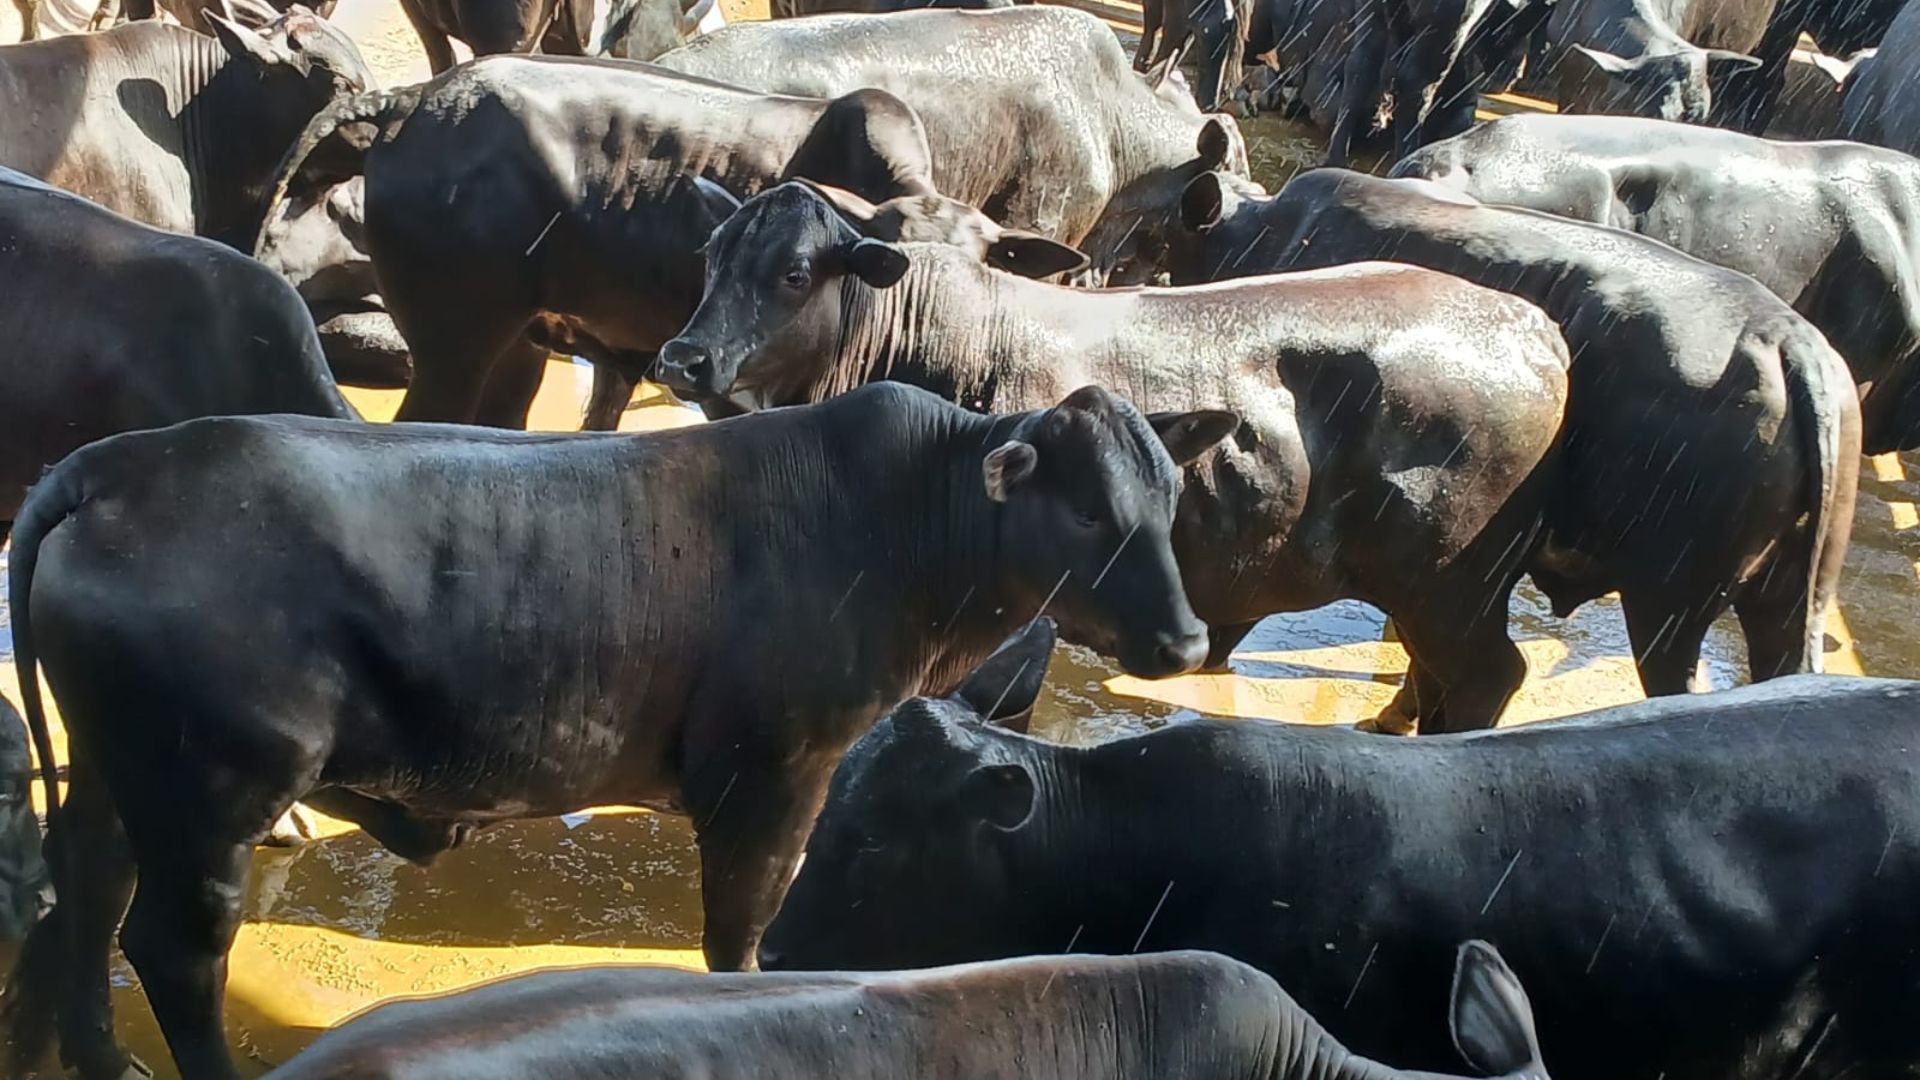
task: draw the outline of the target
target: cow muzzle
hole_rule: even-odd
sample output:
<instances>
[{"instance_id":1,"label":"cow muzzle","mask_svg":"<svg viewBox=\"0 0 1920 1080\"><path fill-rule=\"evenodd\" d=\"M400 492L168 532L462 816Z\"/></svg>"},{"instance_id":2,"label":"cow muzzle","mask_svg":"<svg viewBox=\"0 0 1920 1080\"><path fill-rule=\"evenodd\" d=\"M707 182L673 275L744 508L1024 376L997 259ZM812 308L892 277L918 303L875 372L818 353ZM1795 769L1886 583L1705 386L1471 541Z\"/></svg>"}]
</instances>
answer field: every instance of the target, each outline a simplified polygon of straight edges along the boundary
<instances>
[{"instance_id":1,"label":"cow muzzle","mask_svg":"<svg viewBox=\"0 0 1920 1080\"><path fill-rule=\"evenodd\" d=\"M663 345L658 355L658 370L662 382L685 399L699 400L721 396L731 387L722 384L716 357L706 348L683 338L676 338Z\"/></svg>"}]
</instances>

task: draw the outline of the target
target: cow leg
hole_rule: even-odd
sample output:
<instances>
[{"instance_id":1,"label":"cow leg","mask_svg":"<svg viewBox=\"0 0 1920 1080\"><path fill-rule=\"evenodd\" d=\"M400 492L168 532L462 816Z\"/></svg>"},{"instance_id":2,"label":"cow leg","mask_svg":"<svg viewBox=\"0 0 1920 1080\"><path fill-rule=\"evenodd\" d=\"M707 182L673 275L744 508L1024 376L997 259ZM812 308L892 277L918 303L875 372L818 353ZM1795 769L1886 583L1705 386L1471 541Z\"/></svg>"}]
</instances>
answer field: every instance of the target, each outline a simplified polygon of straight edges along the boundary
<instances>
[{"instance_id":1,"label":"cow leg","mask_svg":"<svg viewBox=\"0 0 1920 1080\"><path fill-rule=\"evenodd\" d=\"M414 3L401 3L402 9L420 39L432 74L437 75L451 68L455 63L455 57L448 35L431 21L431 17Z\"/></svg>"},{"instance_id":2,"label":"cow leg","mask_svg":"<svg viewBox=\"0 0 1920 1080\"><path fill-rule=\"evenodd\" d=\"M1232 625L1210 626L1210 651L1202 671L1222 672L1227 670L1232 653L1258 624L1258 620Z\"/></svg>"},{"instance_id":3,"label":"cow leg","mask_svg":"<svg viewBox=\"0 0 1920 1080\"><path fill-rule=\"evenodd\" d=\"M395 305L396 322L413 351L414 374L395 420L456 423L477 423L484 393L501 361L516 355L524 364L526 314L510 313L492 321L434 309L424 321L413 316L409 305L407 318L401 316L402 299L390 296L388 301ZM495 408L504 408L496 398Z\"/></svg>"},{"instance_id":4,"label":"cow leg","mask_svg":"<svg viewBox=\"0 0 1920 1080\"><path fill-rule=\"evenodd\" d=\"M1362 13L1354 30L1351 47L1343 62L1341 93L1327 153L1327 165L1343 168L1349 163L1353 146L1377 113L1381 97L1385 57L1385 32L1377 16ZM1370 11L1375 5L1365 5Z\"/></svg>"},{"instance_id":5,"label":"cow leg","mask_svg":"<svg viewBox=\"0 0 1920 1080\"><path fill-rule=\"evenodd\" d=\"M1667 592L1655 589L1642 591L1621 589L1621 602L1634 655L1645 693L1649 696L1673 695L1697 690L1697 671L1705 636L1724 605L1710 601L1691 605L1680 604Z\"/></svg>"},{"instance_id":6,"label":"cow leg","mask_svg":"<svg viewBox=\"0 0 1920 1080\"><path fill-rule=\"evenodd\" d=\"M170 1050L183 1076L199 1080L237 1080L239 1075L226 1048L222 1015L228 955L239 925L252 844L216 838L185 823L160 822L156 825L180 830L156 850L153 837L133 836L142 856L140 877L121 937L122 949L138 974Z\"/></svg>"},{"instance_id":7,"label":"cow leg","mask_svg":"<svg viewBox=\"0 0 1920 1080\"><path fill-rule=\"evenodd\" d=\"M476 424L523 431L527 426L528 414L545 373L548 349L522 338L501 351L488 371L474 417Z\"/></svg>"},{"instance_id":8,"label":"cow leg","mask_svg":"<svg viewBox=\"0 0 1920 1080\"><path fill-rule=\"evenodd\" d=\"M30 934L9 986L5 1004L18 1074L43 1055L57 1022L63 1063L84 1080L115 1080L144 1071L115 1039L109 980L110 950L134 884L135 867L110 796L102 779L77 754L71 767L69 790L47 838L46 855L55 876L56 905Z\"/></svg>"},{"instance_id":9,"label":"cow leg","mask_svg":"<svg viewBox=\"0 0 1920 1080\"><path fill-rule=\"evenodd\" d=\"M636 384L612 365L596 362L593 366L593 379L592 390L582 424L582 431L617 431L623 413L631 401Z\"/></svg>"},{"instance_id":10,"label":"cow leg","mask_svg":"<svg viewBox=\"0 0 1920 1080\"><path fill-rule=\"evenodd\" d=\"M1141 71L1148 70L1152 62L1155 40L1159 33L1162 22L1162 8L1165 0L1144 0L1142 7L1142 31L1134 60L1135 69Z\"/></svg>"},{"instance_id":11,"label":"cow leg","mask_svg":"<svg viewBox=\"0 0 1920 1080\"><path fill-rule=\"evenodd\" d=\"M710 971L757 971L757 948L762 932L783 899L824 792L826 764L809 777L801 762L741 758L767 736L755 733L739 740L740 746L729 755L715 755L690 770L684 783L683 800L694 822L701 860L704 921L703 950Z\"/></svg>"},{"instance_id":12,"label":"cow leg","mask_svg":"<svg viewBox=\"0 0 1920 1080\"><path fill-rule=\"evenodd\" d=\"M1506 624L1510 587L1482 609L1488 613L1461 627L1456 613L1470 604L1434 605L1435 610L1396 615L1403 644L1414 661L1410 667L1408 684L1416 688L1418 732L1423 735L1478 730L1493 727L1508 702L1523 683L1527 670L1524 658L1508 636Z\"/></svg>"},{"instance_id":13,"label":"cow leg","mask_svg":"<svg viewBox=\"0 0 1920 1080\"><path fill-rule=\"evenodd\" d=\"M1403 39L1398 35L1388 44L1392 55L1394 100L1392 124L1395 160L1402 159L1419 148L1424 127L1431 110L1438 107L1439 75L1446 62L1446 52L1450 44L1448 37L1435 28L1418 27ZM1429 93L1436 95L1429 101Z\"/></svg>"},{"instance_id":14,"label":"cow leg","mask_svg":"<svg viewBox=\"0 0 1920 1080\"><path fill-rule=\"evenodd\" d=\"M1824 611L1816 624L1809 618L1806 582L1811 554L1811 538L1796 536L1772 561L1766 572L1738 593L1732 604L1746 640L1751 678L1756 682L1791 674L1816 673L1823 669Z\"/></svg>"}]
</instances>

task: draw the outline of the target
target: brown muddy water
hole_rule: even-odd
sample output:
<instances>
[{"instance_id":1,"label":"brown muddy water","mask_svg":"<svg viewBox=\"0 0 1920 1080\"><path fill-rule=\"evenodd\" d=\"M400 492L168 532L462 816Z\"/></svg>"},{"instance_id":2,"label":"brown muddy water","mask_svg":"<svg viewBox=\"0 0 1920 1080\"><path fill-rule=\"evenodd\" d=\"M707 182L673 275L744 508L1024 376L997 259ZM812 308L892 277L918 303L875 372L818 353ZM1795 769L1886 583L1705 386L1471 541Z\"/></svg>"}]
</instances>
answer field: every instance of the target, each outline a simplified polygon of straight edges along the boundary
<instances>
[{"instance_id":1,"label":"brown muddy water","mask_svg":"<svg viewBox=\"0 0 1920 1080\"><path fill-rule=\"evenodd\" d=\"M646 813L605 811L494 828L425 871L386 854L355 830L323 821L322 837L297 850L262 850L256 855L247 924L234 951L228 999L231 1042L250 1076L288 1058L328 1026L385 998L441 992L529 968L563 964L645 962L699 966L698 862L685 820ZM1390 696L1406 661L1377 610L1345 602L1321 611L1271 618L1244 644L1229 673L1150 684L1128 679L1083 650L1063 647L1056 659L1034 732L1082 744L1138 732L1200 713L1347 724L1378 711ZM1833 671L1920 678L1920 577L1920 463L1888 457L1868 463L1840 610L1830 621L1828 667ZM1512 608L1513 630L1531 664L1530 679L1509 714L1510 724L1638 699L1617 604L1598 601L1565 622L1552 618L1539 594L1523 587ZM1312 132L1264 118L1247 126L1256 172L1273 186L1320 154ZM115 979L120 1033L162 1078L174 1075L132 969L116 960ZM575 428L588 383L584 368L554 362L535 410L536 428ZM1709 637L1706 664L1714 685L1724 687L1745 679L1741 644L1729 623ZM654 393L626 415L628 430L695 421L694 416ZM352 393L370 416L390 416L398 394ZM18 701L12 665L0 665L0 692ZM3 596L0 592L0 659L11 655Z\"/></svg>"}]
</instances>

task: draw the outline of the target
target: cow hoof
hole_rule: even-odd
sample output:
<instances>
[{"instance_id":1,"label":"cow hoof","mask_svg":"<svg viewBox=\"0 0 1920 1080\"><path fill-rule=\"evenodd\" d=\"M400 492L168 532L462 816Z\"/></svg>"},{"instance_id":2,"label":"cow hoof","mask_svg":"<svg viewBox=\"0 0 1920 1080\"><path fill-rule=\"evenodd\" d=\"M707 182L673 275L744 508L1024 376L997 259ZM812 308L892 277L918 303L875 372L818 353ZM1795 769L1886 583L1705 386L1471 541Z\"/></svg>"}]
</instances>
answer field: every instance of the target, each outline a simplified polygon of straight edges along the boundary
<instances>
[{"instance_id":1,"label":"cow hoof","mask_svg":"<svg viewBox=\"0 0 1920 1080\"><path fill-rule=\"evenodd\" d=\"M275 822L264 843L268 847L289 848L298 847L315 838L319 834L311 812L303 805L296 803Z\"/></svg>"}]
</instances>

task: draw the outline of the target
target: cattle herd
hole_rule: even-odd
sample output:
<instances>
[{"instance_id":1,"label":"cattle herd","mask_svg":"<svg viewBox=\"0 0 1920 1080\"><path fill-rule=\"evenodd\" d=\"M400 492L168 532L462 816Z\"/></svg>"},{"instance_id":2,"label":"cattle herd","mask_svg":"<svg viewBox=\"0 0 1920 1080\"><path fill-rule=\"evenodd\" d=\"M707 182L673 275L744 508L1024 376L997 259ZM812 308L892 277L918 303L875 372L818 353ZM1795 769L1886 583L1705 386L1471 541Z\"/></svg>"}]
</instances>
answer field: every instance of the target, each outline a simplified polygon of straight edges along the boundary
<instances>
[{"instance_id":1,"label":"cattle herd","mask_svg":"<svg viewBox=\"0 0 1920 1080\"><path fill-rule=\"evenodd\" d=\"M148 1074L115 1034L109 954L118 940L186 1080L234 1079L222 1003L253 850L302 802L424 865L489 825L615 803L688 815L698 838L707 974L632 967L547 972L376 1011L326 1035L275 1076L402 1079L614 1076L1384 1078L1459 1074L1587 1080L1891 1080L1920 1067L1920 683L1821 676L1825 618L1845 563L1862 454L1920 449L1920 143L1920 0L1793 0L1148 0L1133 56L1101 19L1066 7L778 0L772 21L723 26L711 0L400 0L435 73L423 84L382 89L326 6L179 0L69 9L56 0L0 0L25 42L0 46L0 521L24 720L0 700L0 937L20 945L0 1002L0 1074L122 1080ZM1088 748L1026 734L1058 635L1149 679L1222 667L1258 621L1351 598L1385 611L1410 657L1397 697L1361 730L1200 719ZM1523 576L1562 614L1617 592L1647 703L1496 730L1527 669L1506 622ZM651 435L522 433L553 353L593 364L586 428L614 429L641 379L662 384L716 422ZM1328 162L1269 192L1253 180L1237 113L1296 111L1328 131ZM1804 34L1832 55L1825 108L1850 141L1775 141ZM1737 615L1755 686L1694 696L1705 634ZM1577 115L1514 115L1473 126L1480 94L1522 82ZM339 384L406 389L396 425L364 423ZM1369 142L1391 148L1384 177L1340 167ZM62 792L42 676L69 737ZM45 844L29 792L35 757L47 800Z\"/></svg>"}]
</instances>

